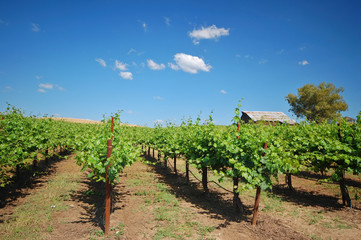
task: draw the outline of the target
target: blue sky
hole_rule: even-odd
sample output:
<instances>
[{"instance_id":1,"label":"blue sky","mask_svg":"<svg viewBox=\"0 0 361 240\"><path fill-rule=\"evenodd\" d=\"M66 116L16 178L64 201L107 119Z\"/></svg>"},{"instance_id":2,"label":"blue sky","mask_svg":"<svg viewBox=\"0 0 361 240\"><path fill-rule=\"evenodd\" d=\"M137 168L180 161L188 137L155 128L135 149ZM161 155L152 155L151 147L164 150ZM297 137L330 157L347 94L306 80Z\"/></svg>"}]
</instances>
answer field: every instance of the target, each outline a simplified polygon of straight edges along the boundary
<instances>
[{"instance_id":1,"label":"blue sky","mask_svg":"<svg viewBox=\"0 0 361 240\"><path fill-rule=\"evenodd\" d=\"M184 1L32 1L0 0L0 111L6 107L6 102L21 108L28 113L97 120L101 120L103 115L122 110L121 120L134 124L152 126L155 121L174 121L178 124L183 117L195 117L201 112L205 119L212 110L216 124L230 124L239 99L244 98L241 110L256 111L281 111L294 118L284 97L289 93L297 94L297 89L308 83L317 85L324 81L344 87L343 96L350 108L343 115L355 118L361 108L361 1Z\"/></svg>"}]
</instances>

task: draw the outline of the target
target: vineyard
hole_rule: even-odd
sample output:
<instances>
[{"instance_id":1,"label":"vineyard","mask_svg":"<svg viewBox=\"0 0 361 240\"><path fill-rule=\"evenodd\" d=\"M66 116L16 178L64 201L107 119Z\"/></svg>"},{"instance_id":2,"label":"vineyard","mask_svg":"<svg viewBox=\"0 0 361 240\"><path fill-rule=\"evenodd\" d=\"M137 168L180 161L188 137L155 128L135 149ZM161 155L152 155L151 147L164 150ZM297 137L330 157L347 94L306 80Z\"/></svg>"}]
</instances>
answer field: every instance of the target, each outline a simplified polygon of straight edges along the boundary
<instances>
[{"instance_id":1,"label":"vineyard","mask_svg":"<svg viewBox=\"0 0 361 240\"><path fill-rule=\"evenodd\" d=\"M229 126L215 126L211 115L203 122L199 116L196 120L190 119L186 120L179 126L169 123L164 126L158 124L153 128L121 126L119 112L104 119L101 124L80 124L25 116L21 110L11 107L2 113L0 123L0 182L2 192L21 179L23 171L30 171L36 174L39 163L46 162L54 156L60 156L63 152L74 153L75 162L93 183L107 183L112 189L112 216L117 202L116 190L120 183L124 182L125 174L134 162L140 169L140 162L148 164L148 168L160 173L173 176L172 185L180 181L188 187L198 188L195 182L201 186L202 198L212 199L216 191L227 192L233 197L226 199L224 205L231 203L235 218L231 221L241 221L251 225L266 221L259 212L264 210L262 199L279 191L279 181L285 181L288 190L283 190L284 195L294 196L298 190L293 184L302 176L319 176L321 183L338 184L338 195L345 209L351 209L359 214L361 207L359 196L361 192L359 177L361 170L361 112L355 125L347 122L315 123L303 123L293 126L288 125L244 124L239 120L240 105L235 110L233 124ZM101 219L98 223L107 235L110 229L101 214ZM358 187L352 184L352 191L349 190L350 176L355 176ZM136 185L147 186L148 182L140 182ZM250 205L249 193L252 193L253 201ZM206 236L197 231L200 238ZM105 186L100 191L105 192ZM7 204L1 202L1 207ZM136 174L130 171L129 175ZM361 225L354 227L359 229Z\"/></svg>"}]
</instances>

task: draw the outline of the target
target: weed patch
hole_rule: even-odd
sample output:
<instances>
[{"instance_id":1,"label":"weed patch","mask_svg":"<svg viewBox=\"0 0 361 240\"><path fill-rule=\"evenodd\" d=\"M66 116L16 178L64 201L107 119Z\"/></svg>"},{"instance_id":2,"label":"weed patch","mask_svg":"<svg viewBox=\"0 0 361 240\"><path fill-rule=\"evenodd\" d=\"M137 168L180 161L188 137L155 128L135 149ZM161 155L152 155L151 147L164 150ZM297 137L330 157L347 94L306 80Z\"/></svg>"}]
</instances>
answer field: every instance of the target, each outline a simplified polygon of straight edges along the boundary
<instances>
[{"instance_id":1,"label":"weed patch","mask_svg":"<svg viewBox=\"0 0 361 240\"><path fill-rule=\"evenodd\" d=\"M45 187L40 190L29 197L27 202L15 208L13 216L0 225L0 232L3 240L18 239L42 239L42 235L44 230L49 233L54 231L54 227L52 222L53 212L62 211L68 209L68 206L63 202L70 198L70 194L77 188L81 173L77 174L62 173L57 175L52 179L46 183Z\"/></svg>"}]
</instances>

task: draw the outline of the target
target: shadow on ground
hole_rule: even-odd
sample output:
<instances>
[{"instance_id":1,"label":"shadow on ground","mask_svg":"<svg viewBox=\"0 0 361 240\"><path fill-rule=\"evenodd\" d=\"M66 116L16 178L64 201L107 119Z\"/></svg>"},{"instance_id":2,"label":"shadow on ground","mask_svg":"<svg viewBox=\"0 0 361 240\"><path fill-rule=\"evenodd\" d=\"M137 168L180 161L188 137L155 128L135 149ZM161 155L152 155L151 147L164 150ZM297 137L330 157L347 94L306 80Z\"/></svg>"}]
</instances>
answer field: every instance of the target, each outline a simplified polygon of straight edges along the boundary
<instances>
[{"instance_id":1,"label":"shadow on ground","mask_svg":"<svg viewBox=\"0 0 361 240\"><path fill-rule=\"evenodd\" d=\"M273 187L273 193L281 196L284 200L296 203L303 206L319 206L325 208L329 210L339 210L346 207L339 202L341 198L327 194L311 191L313 190L307 191L306 189L298 188L294 191L292 191L284 184L279 184L274 186ZM331 177L328 175L324 175L317 173L304 171L300 171L296 176L302 178L313 181L317 184L321 180L329 179ZM346 186L352 186L356 188L361 188L361 181L353 180L355 179L345 178ZM361 205L357 203L356 199L353 203L353 208L361 210ZM332 184L339 188L338 182L329 182L328 184Z\"/></svg>"},{"instance_id":2,"label":"shadow on ground","mask_svg":"<svg viewBox=\"0 0 361 240\"><path fill-rule=\"evenodd\" d=\"M317 173L313 172L301 171L296 175L299 177L301 177L307 179L316 180L316 181L320 180L324 180L330 178L330 176L328 175L324 175ZM345 184L348 186L352 186L357 188L361 188L361 181L359 181L349 178L346 177L345 180Z\"/></svg>"},{"instance_id":3,"label":"shadow on ground","mask_svg":"<svg viewBox=\"0 0 361 240\"><path fill-rule=\"evenodd\" d=\"M210 193L206 195L201 187L201 183L194 179L187 185L185 173L178 173L176 176L173 171L173 166L169 167L169 161L168 163L168 167L164 167L164 160L159 161L156 159L148 155L144 155L144 160L155 163L151 166L158 175L159 180L169 186L173 194L193 204L198 208L202 209L201 213L210 214L212 218L223 219L227 222L232 221L241 222L243 221L250 222L252 216L253 206L244 206L246 211L242 215L236 212L232 201L232 194L228 193L221 193L216 189L210 188ZM275 185L273 188L272 193L280 196L285 201L292 202L302 206L317 206L322 207L330 211L335 211L344 208L337 197L300 189L293 191L289 190L285 185ZM317 178L323 179L328 177L317 174L313 175L311 172L308 176L306 172L302 172L302 177ZM347 178L348 184L358 186L360 183Z\"/></svg>"},{"instance_id":4,"label":"shadow on ground","mask_svg":"<svg viewBox=\"0 0 361 240\"><path fill-rule=\"evenodd\" d=\"M40 186L44 183L44 180L41 180L41 177L53 174L55 170L55 163L56 163L64 159L64 157L69 155L72 153L68 151L63 151L57 154L56 154L51 157L44 160L38 161L36 165L28 168L23 168L19 170L19 175L15 176L15 182L11 183L0 189L0 209L8 205L12 205L18 198L22 198L28 195L30 193L25 193L24 189L34 189Z\"/></svg>"},{"instance_id":5,"label":"shadow on ground","mask_svg":"<svg viewBox=\"0 0 361 240\"><path fill-rule=\"evenodd\" d=\"M339 210L343 208L343 205L338 202L338 198L333 196L321 194L319 193L310 192L302 189L296 189L295 191L291 191L289 188L284 185L275 185L272 190L273 194L279 195L282 199L286 201L295 203L302 206L318 206L331 210Z\"/></svg>"},{"instance_id":6,"label":"shadow on ground","mask_svg":"<svg viewBox=\"0 0 361 240\"><path fill-rule=\"evenodd\" d=\"M85 177L81 183L84 187L80 190L74 193L71 197L73 201L79 202L79 206L83 208L86 211L82 213L78 220L72 223L84 223L91 222L95 226L100 227L104 232L105 228L104 224L105 208L105 182L96 182ZM118 209L120 209L123 204L124 196L130 194L123 188L125 187L117 183L113 188L111 192L112 194L111 205L111 213Z\"/></svg>"},{"instance_id":7,"label":"shadow on ground","mask_svg":"<svg viewBox=\"0 0 361 240\"><path fill-rule=\"evenodd\" d=\"M159 181L165 183L170 188L170 192L178 198L181 198L190 203L196 206L196 208L201 209L199 213L210 215L211 218L226 220L216 228L224 228L232 222L250 222L250 216L252 213L252 207L244 206L244 213L240 214L233 205L233 194L229 193L220 193L208 184L209 191L206 195L201 187L201 183L192 177L189 184L187 184L185 173L178 171L177 175L168 167L164 167L164 160L160 162L154 158L147 155L143 155L145 160L153 163L154 165L150 164L150 166L157 174Z\"/></svg>"}]
</instances>

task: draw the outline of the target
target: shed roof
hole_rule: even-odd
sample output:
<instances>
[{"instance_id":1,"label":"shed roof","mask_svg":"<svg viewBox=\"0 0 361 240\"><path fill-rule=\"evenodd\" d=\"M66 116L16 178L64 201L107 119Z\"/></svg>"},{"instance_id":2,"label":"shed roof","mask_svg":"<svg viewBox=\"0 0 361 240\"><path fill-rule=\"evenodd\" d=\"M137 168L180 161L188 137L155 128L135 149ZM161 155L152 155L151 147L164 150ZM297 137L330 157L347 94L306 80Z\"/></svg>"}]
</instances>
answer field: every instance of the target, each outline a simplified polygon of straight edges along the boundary
<instances>
[{"instance_id":1,"label":"shed roof","mask_svg":"<svg viewBox=\"0 0 361 240\"><path fill-rule=\"evenodd\" d=\"M356 119L346 116L346 117L343 118L348 122L356 122Z\"/></svg>"},{"instance_id":2,"label":"shed roof","mask_svg":"<svg viewBox=\"0 0 361 240\"><path fill-rule=\"evenodd\" d=\"M278 122L292 124L296 124L296 122L288 117L287 115L282 112L276 112L258 111L242 111L242 113L247 115L254 121L261 121L274 122Z\"/></svg>"}]
</instances>

